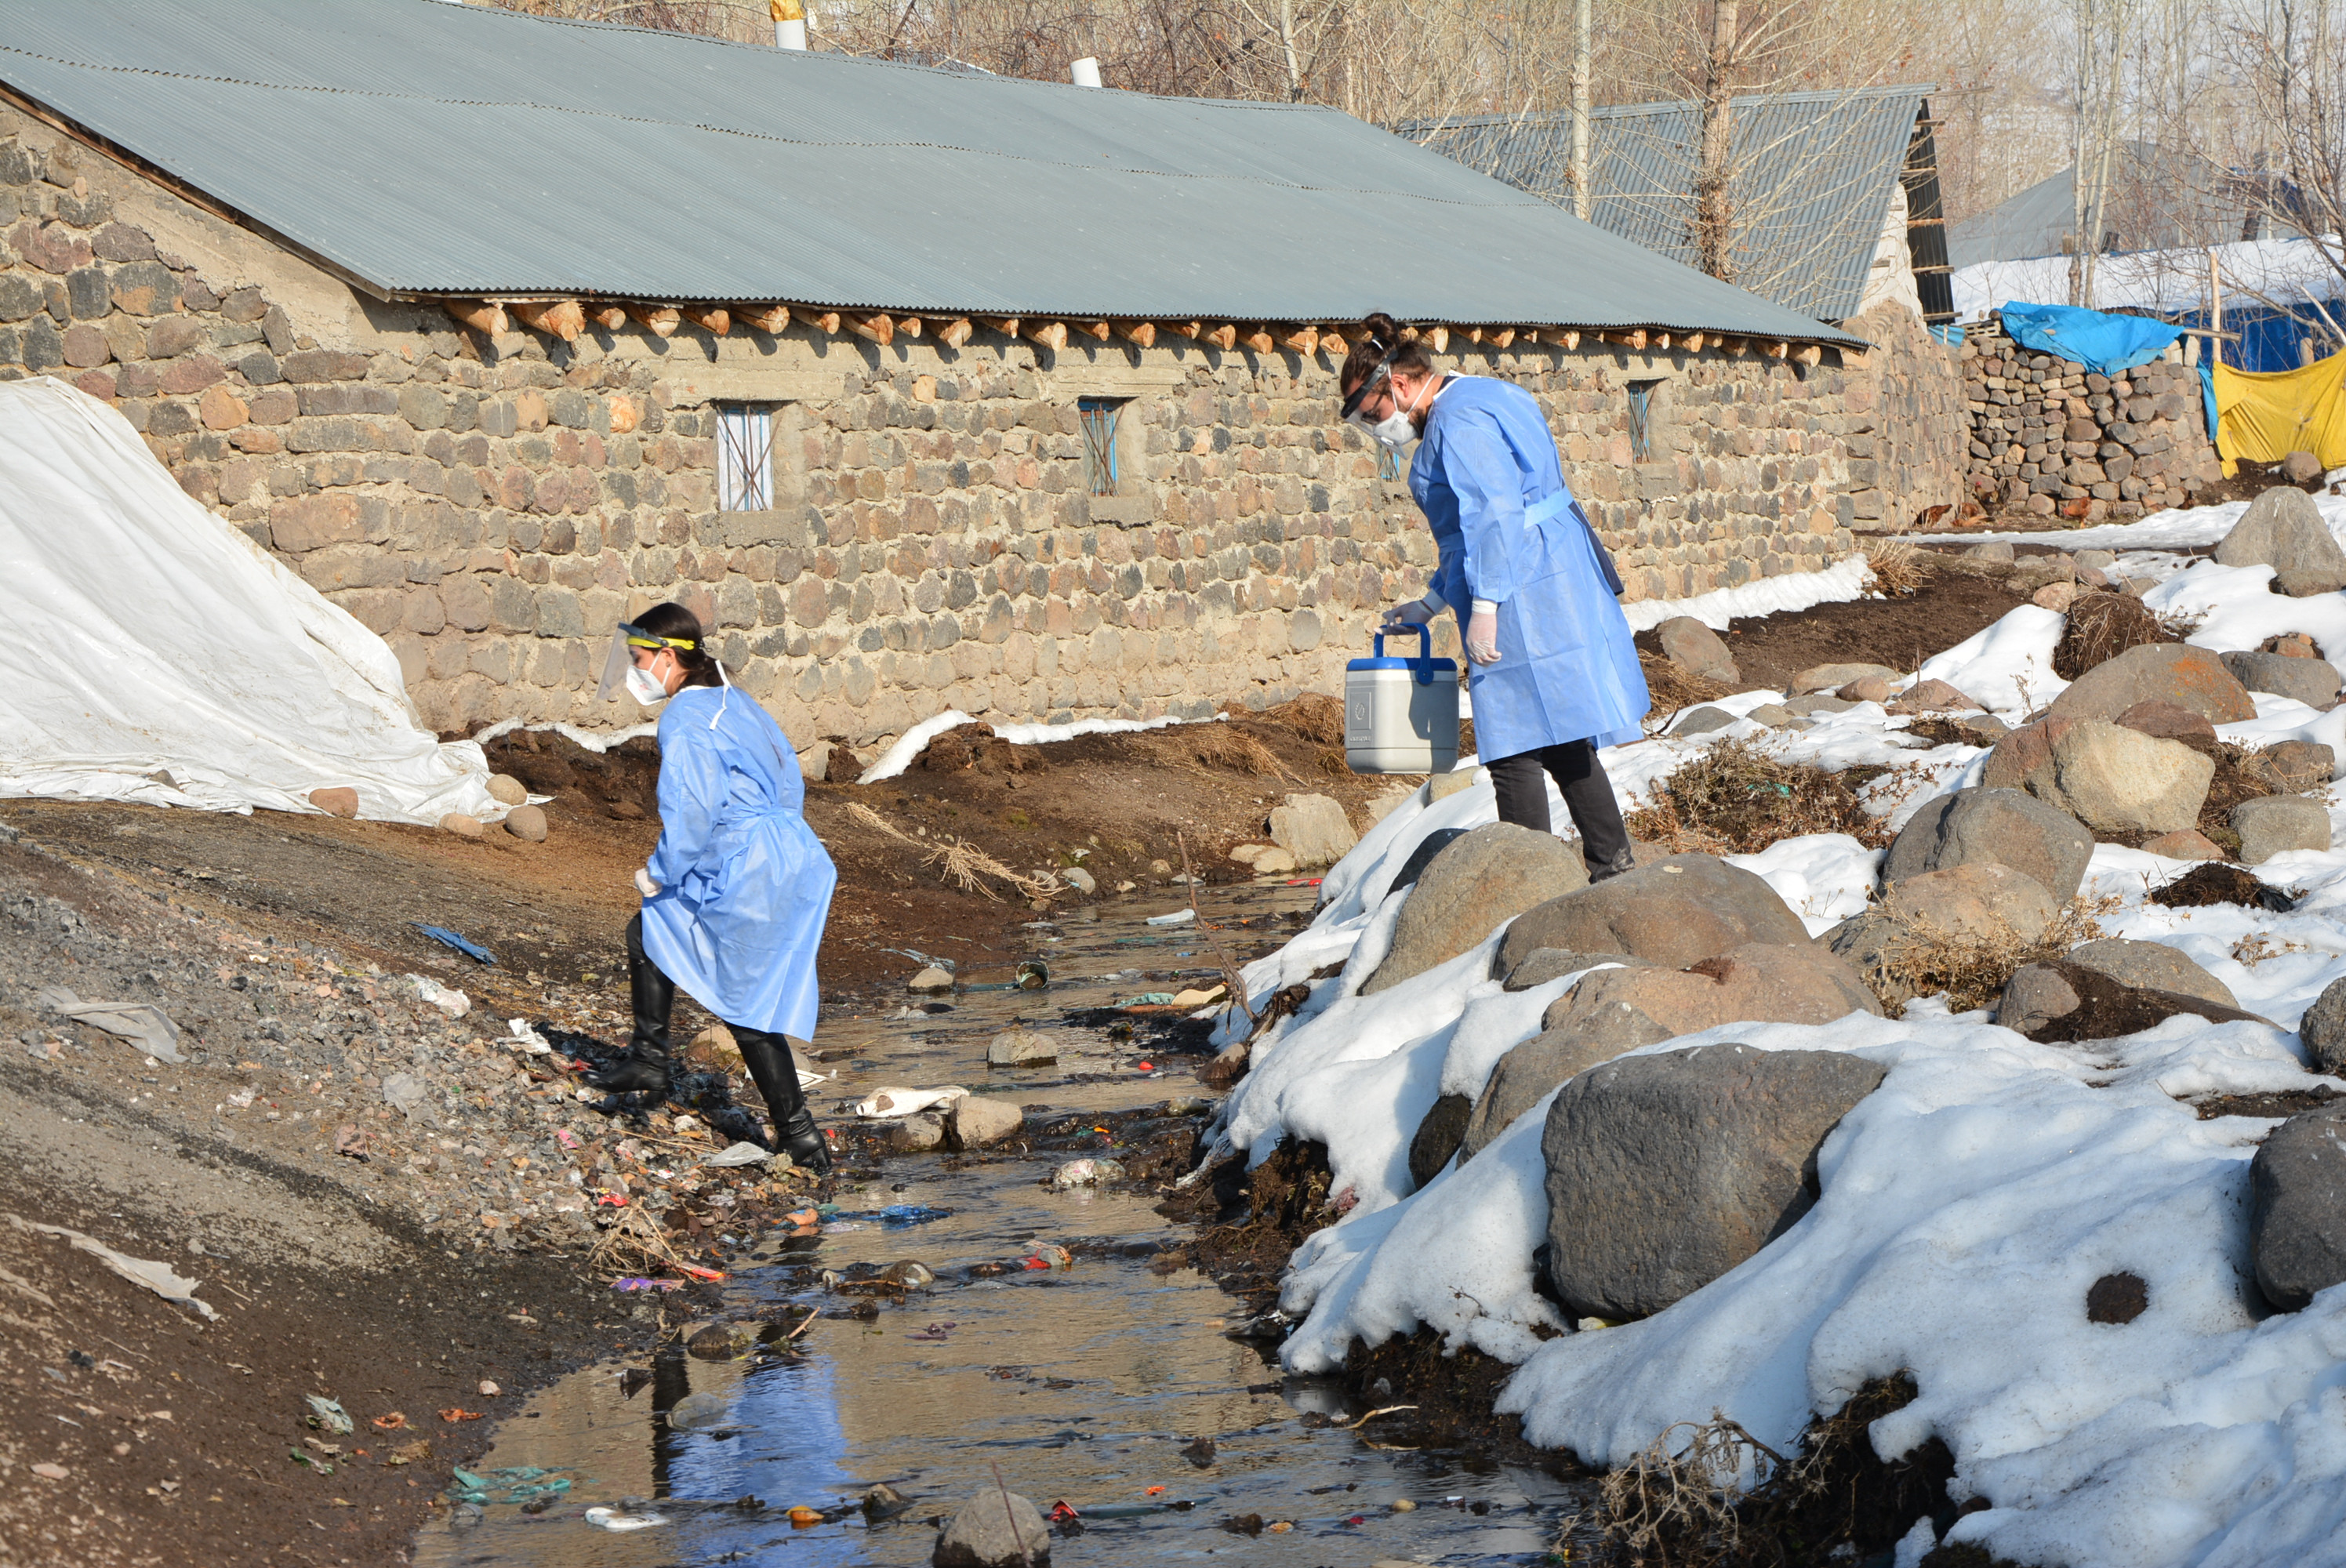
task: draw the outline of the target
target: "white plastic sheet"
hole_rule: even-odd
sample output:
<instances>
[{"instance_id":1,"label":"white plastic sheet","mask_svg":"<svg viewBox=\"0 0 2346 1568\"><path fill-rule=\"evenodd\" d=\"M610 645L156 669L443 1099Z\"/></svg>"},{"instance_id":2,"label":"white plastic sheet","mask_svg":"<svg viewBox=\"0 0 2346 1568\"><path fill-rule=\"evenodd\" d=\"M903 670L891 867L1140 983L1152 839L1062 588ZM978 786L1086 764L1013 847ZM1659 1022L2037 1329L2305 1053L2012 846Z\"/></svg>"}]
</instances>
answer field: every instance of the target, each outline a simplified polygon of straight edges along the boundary
<instances>
[{"instance_id":1,"label":"white plastic sheet","mask_svg":"<svg viewBox=\"0 0 2346 1568\"><path fill-rule=\"evenodd\" d=\"M184 493L116 411L50 377L0 384L0 796L123 800L245 812L256 807L311 813L311 790L354 788L362 818L433 824L453 810L495 821L505 809L488 795L485 757L474 742L443 744L421 724L388 646L230 524Z\"/></svg>"}]
</instances>

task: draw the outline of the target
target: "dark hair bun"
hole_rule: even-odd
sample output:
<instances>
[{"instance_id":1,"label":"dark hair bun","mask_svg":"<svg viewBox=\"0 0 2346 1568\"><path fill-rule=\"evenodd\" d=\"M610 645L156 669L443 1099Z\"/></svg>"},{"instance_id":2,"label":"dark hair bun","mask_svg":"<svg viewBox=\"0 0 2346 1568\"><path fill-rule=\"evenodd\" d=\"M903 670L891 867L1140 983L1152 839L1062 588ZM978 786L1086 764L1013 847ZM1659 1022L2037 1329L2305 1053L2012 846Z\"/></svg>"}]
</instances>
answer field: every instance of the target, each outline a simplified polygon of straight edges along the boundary
<instances>
[{"instance_id":1,"label":"dark hair bun","mask_svg":"<svg viewBox=\"0 0 2346 1568\"><path fill-rule=\"evenodd\" d=\"M1366 334L1379 342L1388 353L1401 340L1402 328L1390 314L1380 311L1372 313L1362 322Z\"/></svg>"}]
</instances>

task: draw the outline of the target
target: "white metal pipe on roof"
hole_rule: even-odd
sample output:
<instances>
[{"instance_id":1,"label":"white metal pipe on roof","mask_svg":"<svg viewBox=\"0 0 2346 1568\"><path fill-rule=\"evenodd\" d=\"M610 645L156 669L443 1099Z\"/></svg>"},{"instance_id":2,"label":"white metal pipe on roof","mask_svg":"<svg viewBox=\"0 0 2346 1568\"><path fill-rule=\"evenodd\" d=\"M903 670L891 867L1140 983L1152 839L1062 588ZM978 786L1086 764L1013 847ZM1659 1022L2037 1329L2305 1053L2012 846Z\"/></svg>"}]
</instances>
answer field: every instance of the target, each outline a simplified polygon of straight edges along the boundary
<instances>
[{"instance_id":1,"label":"white metal pipe on roof","mask_svg":"<svg viewBox=\"0 0 2346 1568\"><path fill-rule=\"evenodd\" d=\"M1075 86L1100 89L1103 86L1097 58L1087 56L1072 61L1070 66L1070 79Z\"/></svg>"}]
</instances>

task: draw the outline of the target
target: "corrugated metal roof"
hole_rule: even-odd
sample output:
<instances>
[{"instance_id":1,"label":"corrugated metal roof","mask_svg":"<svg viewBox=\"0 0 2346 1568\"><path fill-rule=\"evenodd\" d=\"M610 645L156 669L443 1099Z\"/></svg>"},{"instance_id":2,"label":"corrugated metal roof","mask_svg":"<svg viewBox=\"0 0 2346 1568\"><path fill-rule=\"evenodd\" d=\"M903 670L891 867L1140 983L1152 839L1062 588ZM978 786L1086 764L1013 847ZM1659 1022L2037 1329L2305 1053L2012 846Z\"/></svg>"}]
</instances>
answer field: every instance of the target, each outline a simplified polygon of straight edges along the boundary
<instances>
[{"instance_id":1,"label":"corrugated metal roof","mask_svg":"<svg viewBox=\"0 0 2346 1568\"><path fill-rule=\"evenodd\" d=\"M1735 274L1740 285L1804 314L1838 321L1858 311L1890 201L1928 86L1900 86L1870 89L1748 97L1733 99L1730 198L1736 216ZM1691 239L1699 107L1691 101L1606 107L1590 115L1591 216L1599 227L1691 266L1698 253ZM1571 117L1568 113L1413 122L1397 127L1402 135L1551 202L1569 207Z\"/></svg>"},{"instance_id":2,"label":"corrugated metal roof","mask_svg":"<svg viewBox=\"0 0 2346 1568\"><path fill-rule=\"evenodd\" d=\"M2249 237L2252 188L2215 163L2191 153L2170 151L2147 141L2117 142L2101 228L2106 234L2116 233L2118 250L2141 251L2231 242ZM2061 255L2076 229L2074 165L2010 197L1994 209L1950 227L1950 262L1959 270L1984 262Z\"/></svg>"},{"instance_id":3,"label":"corrugated metal roof","mask_svg":"<svg viewBox=\"0 0 2346 1568\"><path fill-rule=\"evenodd\" d=\"M410 0L12 0L0 10L0 81L388 293L584 293L650 300L788 300L871 310L1309 321L1353 321L1374 309L1423 321L1671 328L1844 341L1821 323L1648 255L1522 193L1339 112L1313 107L1170 98L944 71Z\"/></svg>"}]
</instances>

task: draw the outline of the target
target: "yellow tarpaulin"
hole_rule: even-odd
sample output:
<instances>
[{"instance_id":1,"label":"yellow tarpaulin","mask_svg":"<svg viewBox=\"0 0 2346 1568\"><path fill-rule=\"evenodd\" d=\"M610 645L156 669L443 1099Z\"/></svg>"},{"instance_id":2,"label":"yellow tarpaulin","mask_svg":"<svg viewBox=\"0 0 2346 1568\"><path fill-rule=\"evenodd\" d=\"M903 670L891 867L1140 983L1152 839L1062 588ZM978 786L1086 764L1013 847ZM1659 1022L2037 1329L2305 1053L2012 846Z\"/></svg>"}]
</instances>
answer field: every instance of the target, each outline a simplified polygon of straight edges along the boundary
<instances>
[{"instance_id":1,"label":"yellow tarpaulin","mask_svg":"<svg viewBox=\"0 0 2346 1568\"><path fill-rule=\"evenodd\" d=\"M2211 368L2218 423L2217 441L2225 476L2232 476L2240 459L2273 463L2293 451L2310 451L2329 469L2346 465L2346 354L2341 352L2297 370L2274 372L2246 372L2218 363Z\"/></svg>"}]
</instances>

